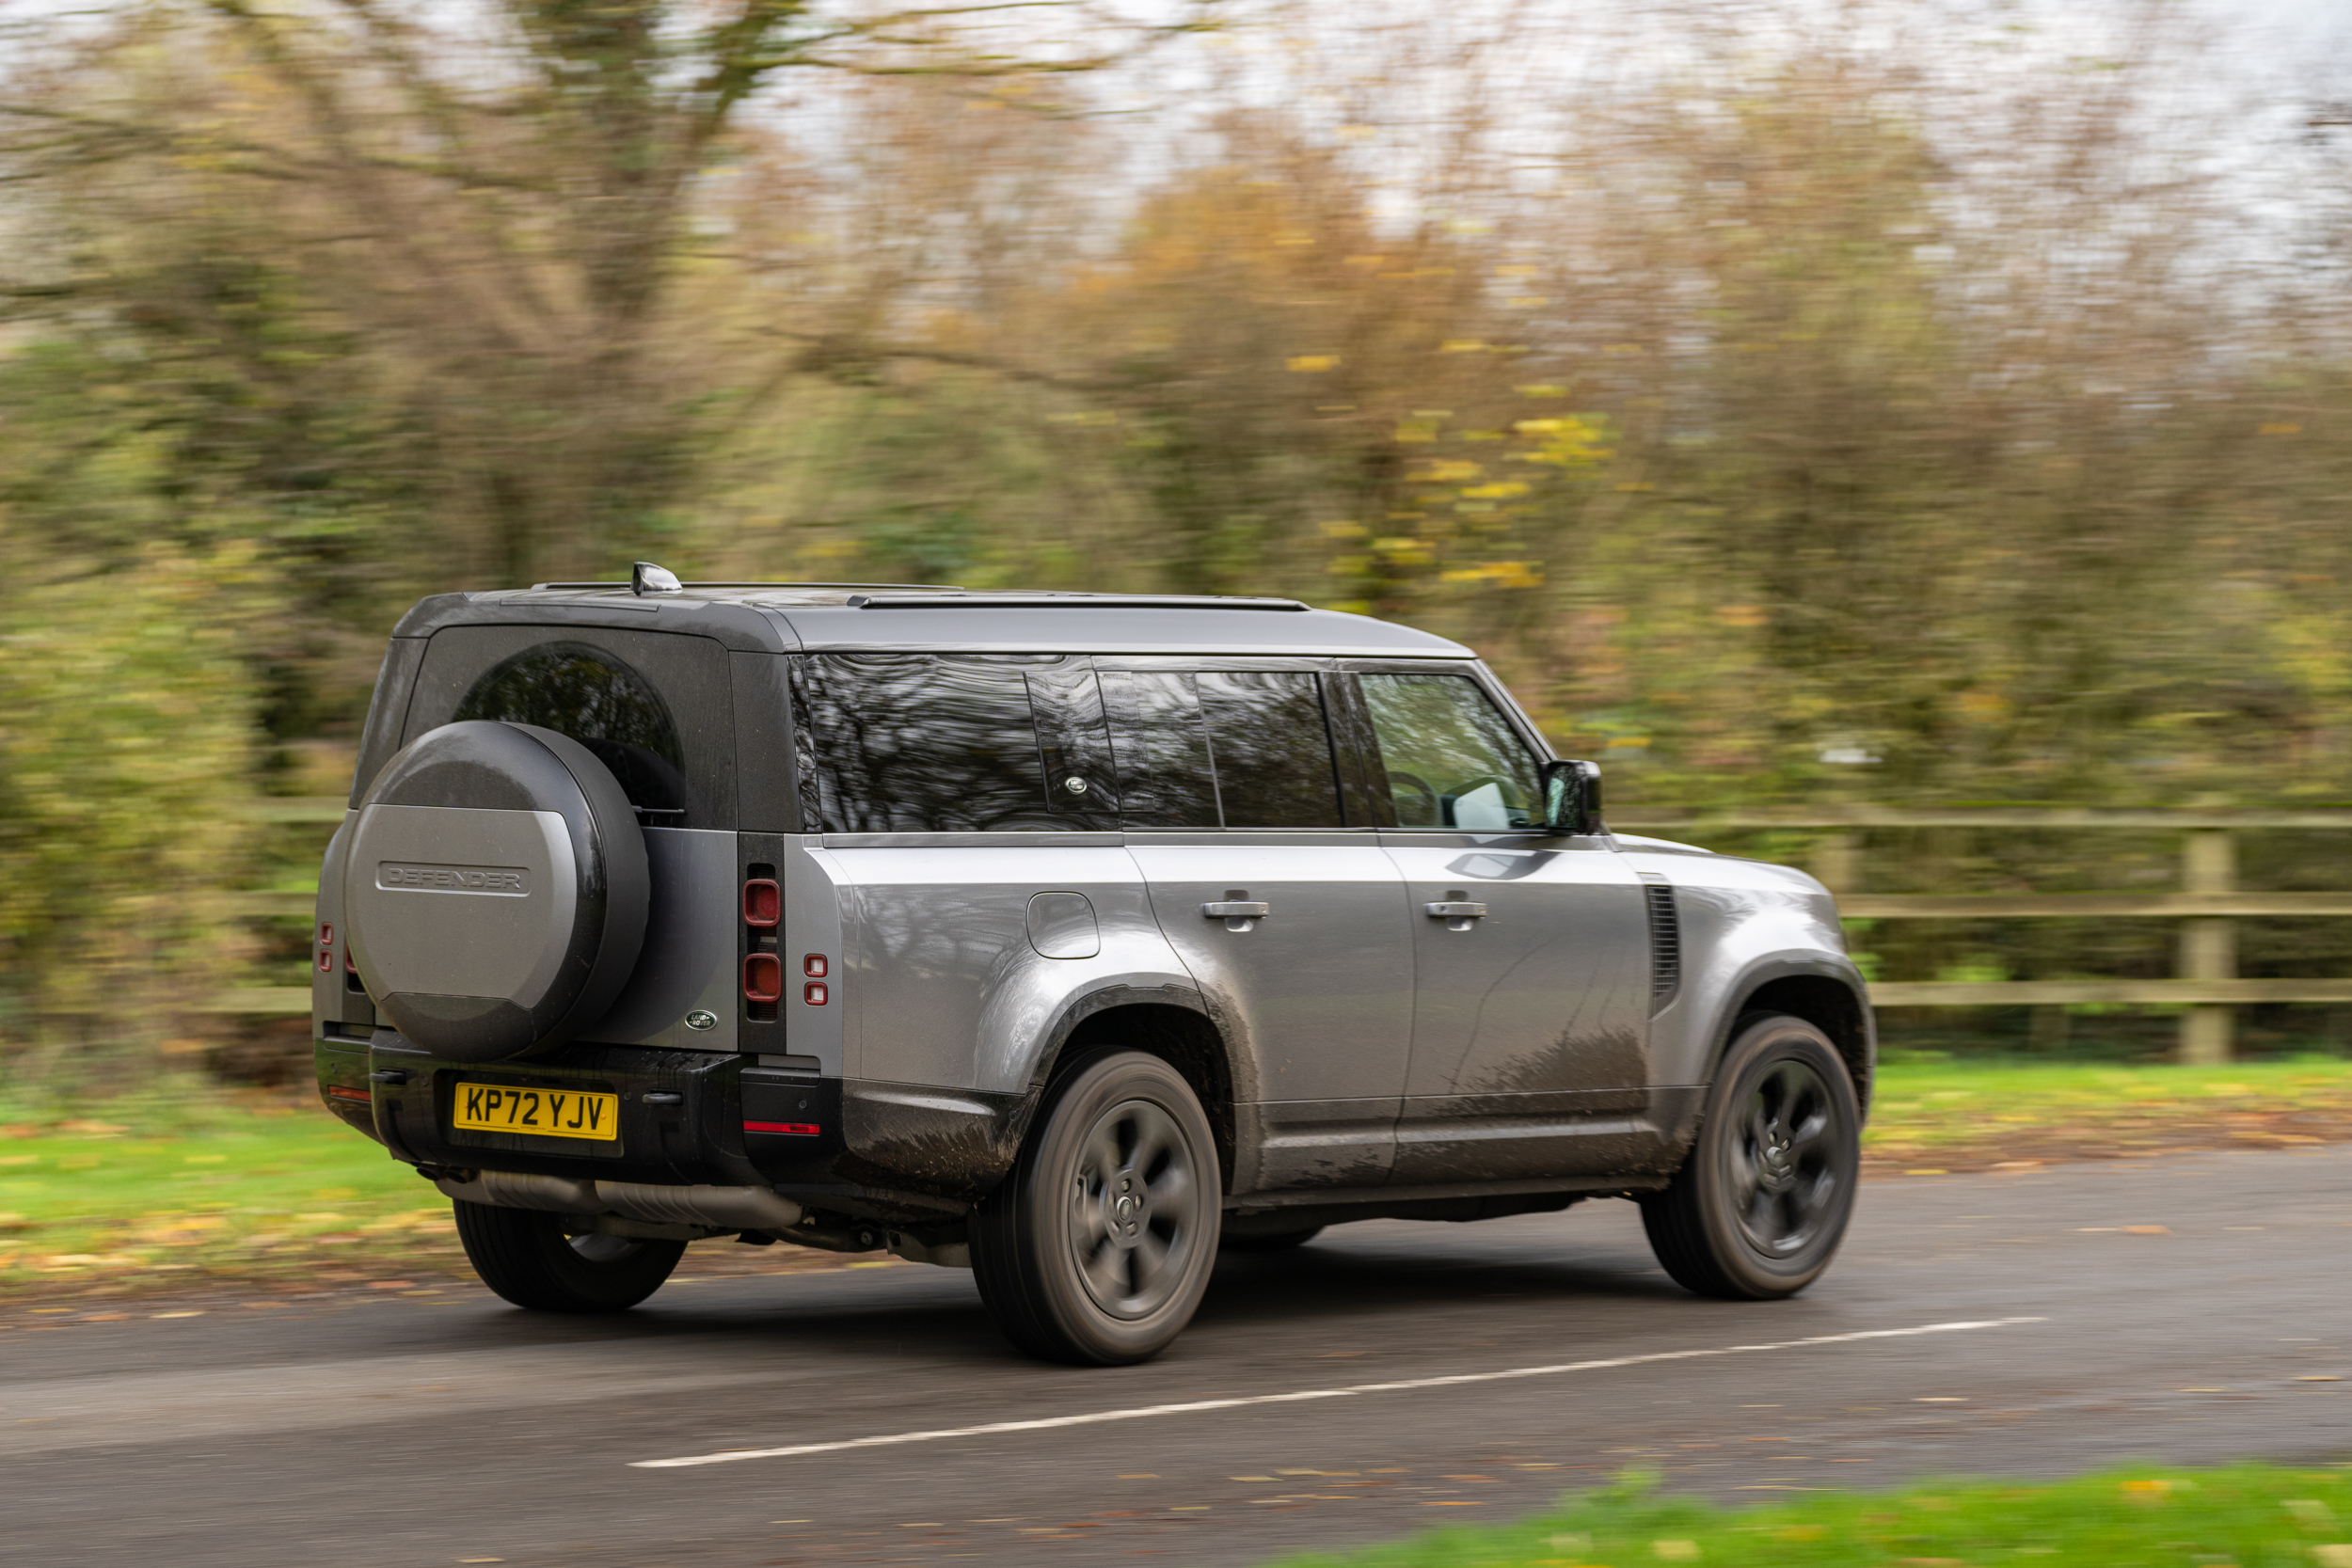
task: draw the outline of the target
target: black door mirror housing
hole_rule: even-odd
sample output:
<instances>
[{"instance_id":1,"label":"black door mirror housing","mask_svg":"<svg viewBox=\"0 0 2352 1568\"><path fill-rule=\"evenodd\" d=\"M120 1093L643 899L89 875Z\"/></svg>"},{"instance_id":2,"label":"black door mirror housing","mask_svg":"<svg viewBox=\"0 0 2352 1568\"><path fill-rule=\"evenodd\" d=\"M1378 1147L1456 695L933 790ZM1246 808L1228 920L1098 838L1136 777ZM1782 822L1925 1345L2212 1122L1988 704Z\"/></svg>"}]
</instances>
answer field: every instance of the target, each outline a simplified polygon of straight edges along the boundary
<instances>
[{"instance_id":1,"label":"black door mirror housing","mask_svg":"<svg viewBox=\"0 0 2352 1568\"><path fill-rule=\"evenodd\" d=\"M1548 762L1540 769L1545 828L1553 833L1578 835L1601 833L1606 831L1601 818L1602 796L1600 771L1597 764L1583 759Z\"/></svg>"}]
</instances>

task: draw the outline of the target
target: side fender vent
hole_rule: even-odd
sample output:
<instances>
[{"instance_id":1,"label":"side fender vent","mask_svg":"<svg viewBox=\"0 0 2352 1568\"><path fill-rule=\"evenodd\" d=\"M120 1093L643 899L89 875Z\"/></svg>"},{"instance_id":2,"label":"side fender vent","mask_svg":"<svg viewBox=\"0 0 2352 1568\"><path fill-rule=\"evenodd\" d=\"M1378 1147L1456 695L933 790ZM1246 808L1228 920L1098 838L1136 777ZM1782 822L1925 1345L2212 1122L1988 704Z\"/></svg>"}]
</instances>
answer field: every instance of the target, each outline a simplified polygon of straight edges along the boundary
<instances>
[{"instance_id":1,"label":"side fender vent","mask_svg":"<svg viewBox=\"0 0 2352 1568\"><path fill-rule=\"evenodd\" d=\"M1643 873L1650 938L1651 970L1650 1015L1662 1011L1678 994L1681 974L1679 924L1674 887L1656 873Z\"/></svg>"}]
</instances>

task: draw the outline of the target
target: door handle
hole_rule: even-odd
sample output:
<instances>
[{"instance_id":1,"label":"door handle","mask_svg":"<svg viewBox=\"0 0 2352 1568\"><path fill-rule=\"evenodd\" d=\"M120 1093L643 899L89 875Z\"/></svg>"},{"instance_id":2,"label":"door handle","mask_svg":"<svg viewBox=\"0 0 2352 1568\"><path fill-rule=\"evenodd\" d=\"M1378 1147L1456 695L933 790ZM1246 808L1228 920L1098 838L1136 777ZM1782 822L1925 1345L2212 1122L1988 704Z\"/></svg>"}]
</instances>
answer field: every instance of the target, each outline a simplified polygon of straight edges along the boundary
<instances>
[{"instance_id":1,"label":"door handle","mask_svg":"<svg viewBox=\"0 0 2352 1568\"><path fill-rule=\"evenodd\" d=\"M1228 901L1206 902L1200 907L1203 916L1210 919L1222 919L1229 930L1242 932L1252 930L1257 921L1270 915L1270 906L1264 901Z\"/></svg>"},{"instance_id":2,"label":"door handle","mask_svg":"<svg viewBox=\"0 0 2352 1568\"><path fill-rule=\"evenodd\" d=\"M1450 900L1424 903L1425 913L1432 918L1445 920L1449 930L1458 932L1470 931L1473 923L1486 914L1486 906L1484 902Z\"/></svg>"}]
</instances>

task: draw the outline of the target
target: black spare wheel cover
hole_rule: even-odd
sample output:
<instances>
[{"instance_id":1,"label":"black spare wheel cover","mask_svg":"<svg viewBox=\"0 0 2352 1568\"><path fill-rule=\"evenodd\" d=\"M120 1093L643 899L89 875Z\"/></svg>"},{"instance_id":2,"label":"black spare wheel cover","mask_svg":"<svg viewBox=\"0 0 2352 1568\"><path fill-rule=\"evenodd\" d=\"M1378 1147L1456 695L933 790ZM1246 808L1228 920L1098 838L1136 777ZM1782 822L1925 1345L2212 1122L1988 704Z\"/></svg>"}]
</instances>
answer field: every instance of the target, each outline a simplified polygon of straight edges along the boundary
<instances>
[{"instance_id":1,"label":"black spare wheel cover","mask_svg":"<svg viewBox=\"0 0 2352 1568\"><path fill-rule=\"evenodd\" d=\"M376 1004L405 1037L445 1059L485 1063L553 1048L576 1037L607 1012L637 965L647 921L649 880L645 845L631 804L610 770L578 742L543 727L471 720L433 729L393 756L371 787L353 837L344 884L352 959Z\"/></svg>"}]
</instances>

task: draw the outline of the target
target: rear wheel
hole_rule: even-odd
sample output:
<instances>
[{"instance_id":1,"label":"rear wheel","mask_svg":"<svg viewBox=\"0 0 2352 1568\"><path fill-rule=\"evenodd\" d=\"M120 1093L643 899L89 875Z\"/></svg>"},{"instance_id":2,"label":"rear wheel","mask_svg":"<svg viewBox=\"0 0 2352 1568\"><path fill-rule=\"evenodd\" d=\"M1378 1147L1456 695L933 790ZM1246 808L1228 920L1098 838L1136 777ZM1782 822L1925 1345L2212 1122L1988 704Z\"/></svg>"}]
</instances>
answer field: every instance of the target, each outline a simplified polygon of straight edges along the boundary
<instances>
[{"instance_id":1,"label":"rear wheel","mask_svg":"<svg viewBox=\"0 0 2352 1568\"><path fill-rule=\"evenodd\" d=\"M1842 1059L1821 1030L1796 1017L1772 1015L1748 1021L1724 1057L1692 1153L1669 1188L1643 1201L1644 1224L1657 1259L1672 1277L1693 1292L1727 1299L1772 1299L1801 1291L1826 1270L1840 1243L1851 1212L1858 1172L1860 1116L1855 1091Z\"/></svg>"},{"instance_id":2,"label":"rear wheel","mask_svg":"<svg viewBox=\"0 0 2352 1568\"><path fill-rule=\"evenodd\" d=\"M459 1199L454 1204L457 1228L468 1258L483 1281L496 1293L518 1307L552 1312L595 1313L625 1310L645 1300L670 1276L686 1248L683 1242L632 1239L594 1234L566 1236L563 1216L545 1212L482 1205Z\"/></svg>"},{"instance_id":3,"label":"rear wheel","mask_svg":"<svg viewBox=\"0 0 2352 1568\"><path fill-rule=\"evenodd\" d=\"M975 1274L984 1303L1000 1330L1019 1348L1046 1359L1105 1365L1142 1362L1171 1342L1196 1311L1215 1260L1221 1212L1219 1168L1209 1123L1187 1082L1164 1060L1137 1052L1113 1052L1082 1064L1051 1091L1049 1103L1005 1182L977 1208L970 1233Z\"/></svg>"}]
</instances>

